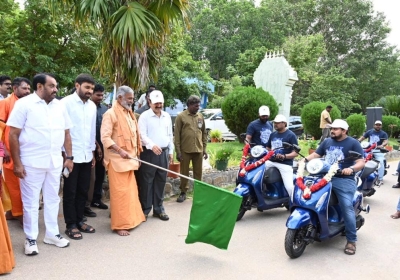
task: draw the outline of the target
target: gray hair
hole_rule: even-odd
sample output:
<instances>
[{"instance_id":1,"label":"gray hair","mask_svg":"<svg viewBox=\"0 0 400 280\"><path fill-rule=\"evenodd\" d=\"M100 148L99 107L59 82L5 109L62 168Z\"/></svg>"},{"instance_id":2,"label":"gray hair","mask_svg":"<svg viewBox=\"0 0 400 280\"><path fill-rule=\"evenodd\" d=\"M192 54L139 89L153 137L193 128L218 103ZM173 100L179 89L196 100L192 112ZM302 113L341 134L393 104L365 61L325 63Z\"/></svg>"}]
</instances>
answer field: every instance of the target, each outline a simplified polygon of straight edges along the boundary
<instances>
[{"instance_id":1,"label":"gray hair","mask_svg":"<svg viewBox=\"0 0 400 280\"><path fill-rule=\"evenodd\" d=\"M202 103L201 102L201 101L199 97L195 95L191 95L187 100L187 106L194 104Z\"/></svg>"},{"instance_id":2,"label":"gray hair","mask_svg":"<svg viewBox=\"0 0 400 280\"><path fill-rule=\"evenodd\" d=\"M122 85L124 86L120 86L117 90L117 99L120 96L124 96L128 93L134 93L133 89L128 86Z\"/></svg>"}]
</instances>

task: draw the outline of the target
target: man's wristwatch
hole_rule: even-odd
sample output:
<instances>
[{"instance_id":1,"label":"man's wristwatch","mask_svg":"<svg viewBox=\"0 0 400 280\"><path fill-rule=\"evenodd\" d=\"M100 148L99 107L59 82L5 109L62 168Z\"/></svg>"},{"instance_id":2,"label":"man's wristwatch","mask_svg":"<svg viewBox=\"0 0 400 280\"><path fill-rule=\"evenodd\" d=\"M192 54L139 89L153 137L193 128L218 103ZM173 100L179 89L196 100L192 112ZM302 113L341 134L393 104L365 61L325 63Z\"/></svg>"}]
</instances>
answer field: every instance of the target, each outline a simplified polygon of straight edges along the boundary
<instances>
[{"instance_id":1,"label":"man's wristwatch","mask_svg":"<svg viewBox=\"0 0 400 280\"><path fill-rule=\"evenodd\" d=\"M66 159L73 160L75 158L72 156L66 156Z\"/></svg>"},{"instance_id":2,"label":"man's wristwatch","mask_svg":"<svg viewBox=\"0 0 400 280\"><path fill-rule=\"evenodd\" d=\"M355 173L356 172L353 166L352 166L348 168L352 169L353 173Z\"/></svg>"}]
</instances>

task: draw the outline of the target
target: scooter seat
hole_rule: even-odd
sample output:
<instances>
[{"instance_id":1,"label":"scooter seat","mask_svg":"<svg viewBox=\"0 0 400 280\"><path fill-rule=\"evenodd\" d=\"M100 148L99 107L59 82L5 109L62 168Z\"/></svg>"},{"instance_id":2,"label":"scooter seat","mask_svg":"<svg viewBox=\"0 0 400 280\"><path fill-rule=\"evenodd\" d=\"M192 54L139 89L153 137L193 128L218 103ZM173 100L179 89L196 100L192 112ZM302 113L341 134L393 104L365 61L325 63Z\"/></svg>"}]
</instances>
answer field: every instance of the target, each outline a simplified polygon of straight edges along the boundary
<instances>
[{"instance_id":1,"label":"scooter seat","mask_svg":"<svg viewBox=\"0 0 400 280\"><path fill-rule=\"evenodd\" d=\"M270 168L269 168L265 171L263 180L265 184L270 184L282 181L282 179L281 175L279 171L276 167L272 167Z\"/></svg>"},{"instance_id":2,"label":"scooter seat","mask_svg":"<svg viewBox=\"0 0 400 280\"><path fill-rule=\"evenodd\" d=\"M331 206L338 205L339 203L338 199L334 191L332 191L331 194L329 202L329 204L327 205Z\"/></svg>"}]
</instances>

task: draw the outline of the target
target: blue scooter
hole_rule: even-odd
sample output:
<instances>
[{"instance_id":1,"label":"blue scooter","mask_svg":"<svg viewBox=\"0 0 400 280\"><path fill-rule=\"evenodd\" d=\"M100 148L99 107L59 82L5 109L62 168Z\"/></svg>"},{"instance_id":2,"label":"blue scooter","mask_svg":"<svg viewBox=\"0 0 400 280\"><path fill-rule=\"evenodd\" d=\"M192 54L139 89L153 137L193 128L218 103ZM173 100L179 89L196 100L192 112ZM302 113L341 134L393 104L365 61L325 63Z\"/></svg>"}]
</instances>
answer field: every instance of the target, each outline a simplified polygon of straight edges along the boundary
<instances>
[{"instance_id":1,"label":"blue scooter","mask_svg":"<svg viewBox=\"0 0 400 280\"><path fill-rule=\"evenodd\" d=\"M307 188L302 191L297 180L294 189L290 210L291 214L288 219L286 225L288 227L285 238L285 251L290 258L297 258L301 256L307 245L316 241L322 241L333 237L340 234L344 234L345 228L342 213L336 196L332 189L332 185L330 181L320 189L310 193L310 187L320 182L327 173L330 172L331 166L322 159L313 159L307 163L306 168L310 175L303 177L304 186ZM360 192L356 191L353 200L353 205L355 213L357 231L364 225L364 219L360 214L361 211L368 213L370 209L369 205L363 207L363 196ZM354 152L350 152L350 156L338 162L339 164L347 160L353 160L362 158L361 154ZM302 172L301 167L298 172Z\"/></svg>"},{"instance_id":2,"label":"blue scooter","mask_svg":"<svg viewBox=\"0 0 400 280\"><path fill-rule=\"evenodd\" d=\"M265 210L282 207L289 208L290 198L284 186L281 175L278 169L274 167L265 170L264 161L262 159L269 156L271 158L278 149L293 147L297 151L301 151L298 146L284 142L283 147L275 149L274 151L269 151L264 147L260 145L253 146L252 144L247 143L243 151L243 160L250 154L242 167L238 173L236 183L235 193L243 197L237 218L237 222L244 216L245 212L254 207L261 212ZM247 169L246 172L241 174L242 169Z\"/></svg>"}]
</instances>

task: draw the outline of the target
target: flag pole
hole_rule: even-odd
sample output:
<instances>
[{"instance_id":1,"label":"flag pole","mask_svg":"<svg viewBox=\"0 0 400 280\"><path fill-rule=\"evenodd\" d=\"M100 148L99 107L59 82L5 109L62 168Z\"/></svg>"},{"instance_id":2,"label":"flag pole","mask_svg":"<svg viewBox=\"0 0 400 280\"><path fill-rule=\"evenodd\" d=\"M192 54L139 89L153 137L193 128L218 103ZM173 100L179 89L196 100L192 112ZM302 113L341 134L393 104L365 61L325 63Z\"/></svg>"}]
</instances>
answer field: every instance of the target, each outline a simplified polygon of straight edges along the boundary
<instances>
[{"instance_id":1,"label":"flag pole","mask_svg":"<svg viewBox=\"0 0 400 280\"><path fill-rule=\"evenodd\" d=\"M130 159L135 160L141 163L143 163L150 166L163 170L183 178L187 179L191 181L194 181L194 179L192 178L181 174L164 168L157 165L155 165L150 163L137 158L130 157Z\"/></svg>"}]
</instances>

